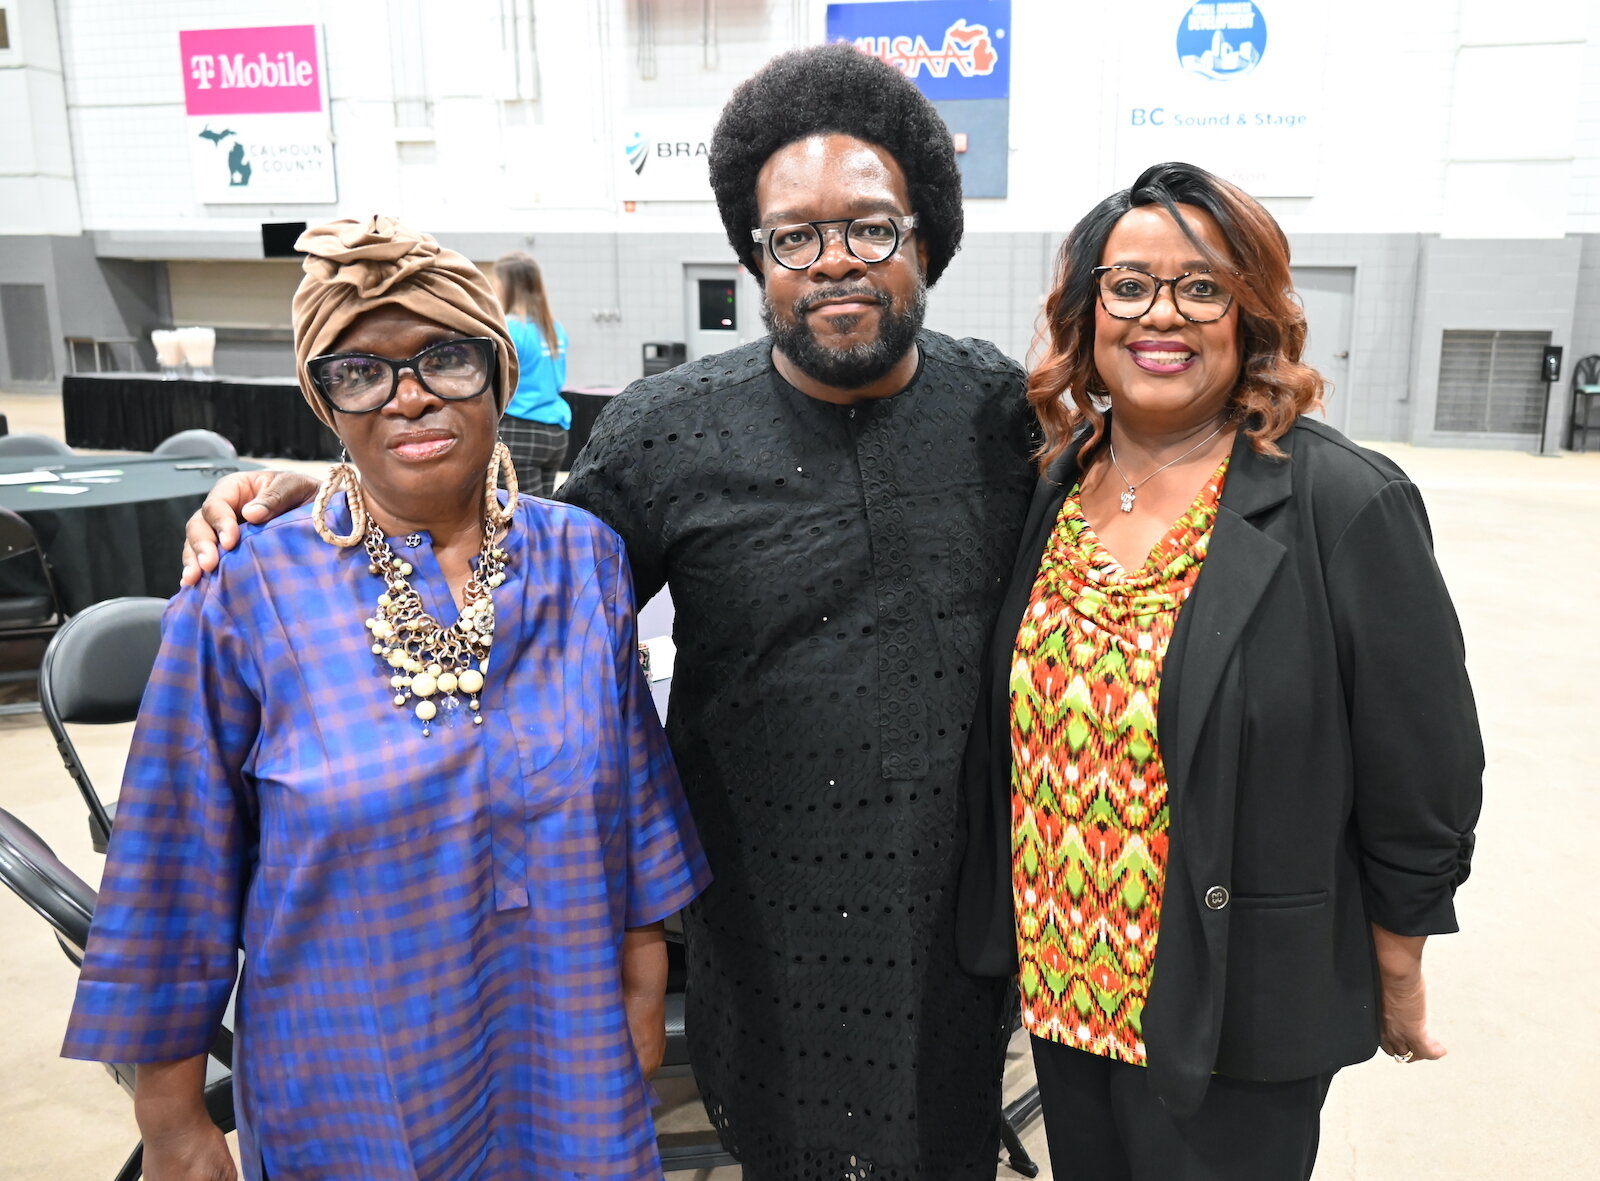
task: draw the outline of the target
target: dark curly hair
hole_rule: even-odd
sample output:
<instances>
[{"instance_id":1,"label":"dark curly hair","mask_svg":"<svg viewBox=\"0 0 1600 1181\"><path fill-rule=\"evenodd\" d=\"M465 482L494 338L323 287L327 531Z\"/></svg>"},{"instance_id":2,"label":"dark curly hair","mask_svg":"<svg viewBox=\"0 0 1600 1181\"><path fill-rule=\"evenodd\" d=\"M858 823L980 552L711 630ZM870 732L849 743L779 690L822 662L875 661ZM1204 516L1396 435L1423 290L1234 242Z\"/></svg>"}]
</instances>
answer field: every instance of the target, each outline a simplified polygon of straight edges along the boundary
<instances>
[{"instance_id":1,"label":"dark curly hair","mask_svg":"<svg viewBox=\"0 0 1600 1181\"><path fill-rule=\"evenodd\" d=\"M1241 372L1229 401L1238 417L1251 423L1246 432L1258 453L1281 456L1277 443L1299 415L1321 406L1325 380L1301 361L1307 325L1291 281L1289 241L1271 214L1243 190L1197 166L1171 161L1147 168L1130 188L1113 194L1091 209L1067 236L1059 252L1055 285L1045 304L1040 360L1028 378L1028 395L1046 435L1037 459L1041 473L1070 446L1082 426L1090 428L1079 453L1085 459L1096 454L1104 438L1105 416L1099 403L1107 390L1093 363L1098 283L1091 270L1101 264L1106 242L1120 219L1132 209L1160 205L1217 273L1231 273L1239 322ZM1220 255L1200 239L1179 208L1183 204L1209 213L1221 230L1227 254Z\"/></svg>"},{"instance_id":2,"label":"dark curly hair","mask_svg":"<svg viewBox=\"0 0 1600 1181\"><path fill-rule=\"evenodd\" d=\"M790 143L818 134L845 134L882 148L896 160L906 175L918 235L927 249L926 282L932 286L958 249L963 231L962 189L950 132L931 102L896 69L843 43L797 49L780 55L736 88L720 116L709 147L710 181L729 242L742 263L760 282L764 282L750 230L758 226L756 183L760 170L774 153Z\"/></svg>"}]
</instances>

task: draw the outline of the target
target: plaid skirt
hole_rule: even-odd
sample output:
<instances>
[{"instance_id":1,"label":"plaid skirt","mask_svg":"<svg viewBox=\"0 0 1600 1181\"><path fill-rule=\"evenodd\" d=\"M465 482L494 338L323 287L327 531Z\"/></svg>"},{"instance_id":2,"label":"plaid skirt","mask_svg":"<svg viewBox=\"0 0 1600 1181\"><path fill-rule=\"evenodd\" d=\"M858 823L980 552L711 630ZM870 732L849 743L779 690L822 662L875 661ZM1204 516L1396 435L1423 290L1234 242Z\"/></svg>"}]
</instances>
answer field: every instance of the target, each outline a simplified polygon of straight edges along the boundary
<instances>
[{"instance_id":1,"label":"plaid skirt","mask_svg":"<svg viewBox=\"0 0 1600 1181\"><path fill-rule=\"evenodd\" d=\"M541 497L551 497L555 487L556 476L565 466L569 432L561 426L503 415L499 425L499 435L510 451L522 491Z\"/></svg>"}]
</instances>

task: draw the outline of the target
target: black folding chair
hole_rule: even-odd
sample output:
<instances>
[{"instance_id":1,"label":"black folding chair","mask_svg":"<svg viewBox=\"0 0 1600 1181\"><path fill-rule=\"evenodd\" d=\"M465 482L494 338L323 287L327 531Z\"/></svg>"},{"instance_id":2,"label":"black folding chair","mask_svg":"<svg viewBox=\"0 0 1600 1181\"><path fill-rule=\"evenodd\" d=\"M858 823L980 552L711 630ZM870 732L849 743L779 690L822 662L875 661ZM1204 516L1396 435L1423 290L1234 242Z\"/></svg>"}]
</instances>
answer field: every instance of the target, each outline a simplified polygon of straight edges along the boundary
<instances>
[{"instance_id":1,"label":"black folding chair","mask_svg":"<svg viewBox=\"0 0 1600 1181\"><path fill-rule=\"evenodd\" d=\"M0 684L34 681L38 674L36 651L39 645L53 635L65 617L48 563L29 521L10 510L0 507L0 642L9 650L22 643L26 646L17 654L22 667L0 670ZM32 701L0 706L0 713L33 712L37 707Z\"/></svg>"},{"instance_id":2,"label":"black folding chair","mask_svg":"<svg viewBox=\"0 0 1600 1181\"><path fill-rule=\"evenodd\" d=\"M64 617L50 568L44 557L41 545L28 521L13 511L0 506L0 640L46 638L54 633Z\"/></svg>"},{"instance_id":3,"label":"black folding chair","mask_svg":"<svg viewBox=\"0 0 1600 1181\"><path fill-rule=\"evenodd\" d=\"M1573 450L1587 451L1588 435L1591 429L1600 429L1600 422L1590 426L1590 414L1594 401L1600 397L1600 355L1588 355L1579 360L1573 370L1571 381L1571 404L1568 423L1569 443Z\"/></svg>"},{"instance_id":4,"label":"black folding chair","mask_svg":"<svg viewBox=\"0 0 1600 1181\"><path fill-rule=\"evenodd\" d=\"M175 433L161 441L151 454L158 457L237 459L237 452L232 442L217 432L202 428L192 428Z\"/></svg>"},{"instance_id":5,"label":"black folding chair","mask_svg":"<svg viewBox=\"0 0 1600 1181\"><path fill-rule=\"evenodd\" d=\"M49 923L62 949L75 965L81 966L97 894L58 858L41 838L9 812L0 808L0 880ZM233 1031L224 1024L210 1050L205 1087L205 1105L214 1123L225 1133L235 1130L231 1070ZM136 1145L114 1181L134 1181L142 1176L142 1142ZM132 1096L135 1067L128 1064L105 1064L109 1073Z\"/></svg>"},{"instance_id":6,"label":"black folding chair","mask_svg":"<svg viewBox=\"0 0 1600 1181\"><path fill-rule=\"evenodd\" d=\"M63 441L41 434L25 433L9 434L0 439L0 456L10 456L69 457L74 455L72 448Z\"/></svg>"},{"instance_id":7,"label":"black folding chair","mask_svg":"<svg viewBox=\"0 0 1600 1181\"><path fill-rule=\"evenodd\" d=\"M69 734L68 725L125 723L134 721L160 645L160 622L167 602L157 598L130 597L101 601L81 611L60 627L45 653L39 672L39 702L64 765L87 805L90 835L95 851L104 853L111 829L116 805L104 803L89 777Z\"/></svg>"},{"instance_id":8,"label":"black folding chair","mask_svg":"<svg viewBox=\"0 0 1600 1181\"><path fill-rule=\"evenodd\" d=\"M1006 1153L1008 1167L1025 1177L1031 1178L1039 1176L1040 1168L1021 1142L1020 1130L1040 1114L1043 1102L1036 1082L1010 1103L1002 1106L1001 1135L1002 1145ZM1012 1031L1021 1028L1020 1009L1020 997L1013 1001L1013 1016L1011 1024Z\"/></svg>"}]
</instances>

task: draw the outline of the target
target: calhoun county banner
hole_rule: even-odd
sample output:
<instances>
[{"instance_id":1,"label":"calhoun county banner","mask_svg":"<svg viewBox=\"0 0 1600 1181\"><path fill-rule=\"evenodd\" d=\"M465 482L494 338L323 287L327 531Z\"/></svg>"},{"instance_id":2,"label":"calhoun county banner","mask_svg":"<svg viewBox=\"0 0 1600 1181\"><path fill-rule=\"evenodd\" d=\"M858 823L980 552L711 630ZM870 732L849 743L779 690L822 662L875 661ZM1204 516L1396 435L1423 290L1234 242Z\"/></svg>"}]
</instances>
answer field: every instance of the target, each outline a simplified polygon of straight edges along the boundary
<instances>
[{"instance_id":1,"label":"calhoun county banner","mask_svg":"<svg viewBox=\"0 0 1600 1181\"><path fill-rule=\"evenodd\" d=\"M827 33L828 41L845 41L901 70L934 103L954 136L965 197L1006 197L1008 188L1010 47L1012 37L1010 0L893 0L886 2L828 4Z\"/></svg>"},{"instance_id":2,"label":"calhoun county banner","mask_svg":"<svg viewBox=\"0 0 1600 1181\"><path fill-rule=\"evenodd\" d=\"M181 31L179 35L194 186L197 198L204 203L332 203L337 197L322 47L316 25Z\"/></svg>"}]
</instances>

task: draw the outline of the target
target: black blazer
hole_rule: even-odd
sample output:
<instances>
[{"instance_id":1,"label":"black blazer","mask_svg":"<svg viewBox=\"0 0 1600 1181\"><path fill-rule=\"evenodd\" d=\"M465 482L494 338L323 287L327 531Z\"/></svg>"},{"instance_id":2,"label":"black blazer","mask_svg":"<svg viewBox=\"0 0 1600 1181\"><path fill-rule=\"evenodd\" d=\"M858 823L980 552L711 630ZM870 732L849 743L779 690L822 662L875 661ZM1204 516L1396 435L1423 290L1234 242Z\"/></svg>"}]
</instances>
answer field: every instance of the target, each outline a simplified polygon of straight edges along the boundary
<instances>
[{"instance_id":1,"label":"black blazer","mask_svg":"<svg viewBox=\"0 0 1600 1181\"><path fill-rule=\"evenodd\" d=\"M1286 459L1263 458L1239 432L1205 563L1179 618L1163 667L1157 726L1171 803L1167 875L1152 982L1143 1022L1152 1084L1177 1114L1197 1108L1212 1072L1254 1081L1303 1078L1371 1057L1379 1041L1379 1001L1369 921L1408 936L1455 931L1453 891L1467 876L1481 796L1482 748L1457 619L1432 554L1430 528L1417 490L1392 462L1303 417L1280 442ZM981 695L963 772L969 832L957 906L957 943L963 964L976 975L1006 975L1016 970L1010 855L1011 775L1008 678L1015 640L1047 538L1079 472L1074 448L1038 484L982 674Z\"/></svg>"}]
</instances>

